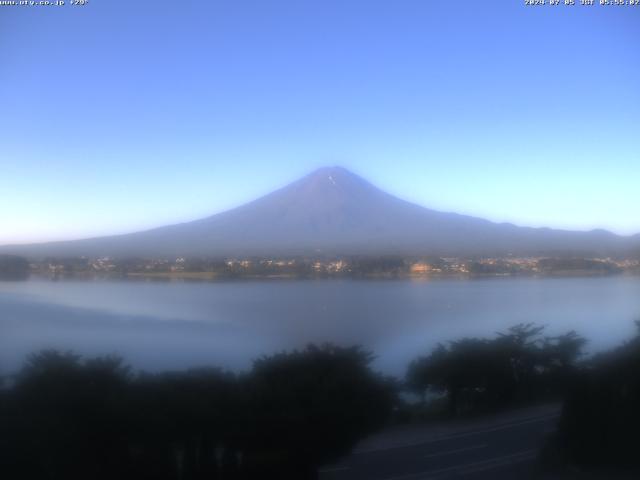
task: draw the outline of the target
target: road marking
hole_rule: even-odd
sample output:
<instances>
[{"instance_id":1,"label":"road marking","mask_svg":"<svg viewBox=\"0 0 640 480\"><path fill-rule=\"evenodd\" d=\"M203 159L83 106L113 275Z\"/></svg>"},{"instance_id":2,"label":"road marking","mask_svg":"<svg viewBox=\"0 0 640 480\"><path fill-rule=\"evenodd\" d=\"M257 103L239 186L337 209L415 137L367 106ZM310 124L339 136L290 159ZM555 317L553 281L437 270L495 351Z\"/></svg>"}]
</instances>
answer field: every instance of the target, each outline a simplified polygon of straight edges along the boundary
<instances>
[{"instance_id":1,"label":"road marking","mask_svg":"<svg viewBox=\"0 0 640 480\"><path fill-rule=\"evenodd\" d=\"M345 466L335 466L337 467L332 467L324 468L319 470L319 473L329 473L349 470L349 467Z\"/></svg>"},{"instance_id":2,"label":"road marking","mask_svg":"<svg viewBox=\"0 0 640 480\"><path fill-rule=\"evenodd\" d=\"M537 450L533 449L502 456L462 465L458 465L435 470L421 472L387 478L386 480L434 480L443 475L451 473L466 474L495 469L519 463L533 459L537 454Z\"/></svg>"},{"instance_id":3,"label":"road marking","mask_svg":"<svg viewBox=\"0 0 640 480\"><path fill-rule=\"evenodd\" d=\"M446 435L430 439L426 439L383 447L357 450L352 453L354 455L359 455L378 452L412 447L454 439L498 431L505 430L523 425L550 420L554 418L558 418L561 414L557 413L528 419L516 422L503 424L493 427L480 430L463 432L455 434Z\"/></svg>"},{"instance_id":4,"label":"road marking","mask_svg":"<svg viewBox=\"0 0 640 480\"><path fill-rule=\"evenodd\" d=\"M449 455L478 449L485 448L489 445L487 444L479 444L481 445L476 445L468 447L458 449L435 453L424 456L424 458L431 458Z\"/></svg>"},{"instance_id":5,"label":"road marking","mask_svg":"<svg viewBox=\"0 0 640 480\"><path fill-rule=\"evenodd\" d=\"M496 469L532 460L538 455L538 450L533 449L515 453L517 454L508 455L491 459L487 461L479 462L465 466L461 472L467 474Z\"/></svg>"}]
</instances>

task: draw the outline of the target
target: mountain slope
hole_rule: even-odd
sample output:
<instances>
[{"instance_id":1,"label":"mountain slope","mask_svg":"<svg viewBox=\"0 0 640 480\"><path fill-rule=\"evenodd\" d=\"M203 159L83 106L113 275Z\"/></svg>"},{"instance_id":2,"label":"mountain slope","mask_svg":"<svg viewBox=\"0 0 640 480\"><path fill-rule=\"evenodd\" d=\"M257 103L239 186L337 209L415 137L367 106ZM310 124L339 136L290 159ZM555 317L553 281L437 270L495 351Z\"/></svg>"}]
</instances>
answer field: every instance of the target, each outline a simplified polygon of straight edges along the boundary
<instances>
[{"instance_id":1,"label":"mountain slope","mask_svg":"<svg viewBox=\"0 0 640 480\"><path fill-rule=\"evenodd\" d=\"M83 240L1 248L2 251L32 256L196 256L291 255L321 253L350 254L430 254L447 255L494 254L611 254L626 251L640 243L637 238L621 237L605 231L578 232L520 227L509 224L498 224L477 218L427 209L387 194L356 175L340 167L329 167L320 169L281 189L240 207L200 220L131 234Z\"/></svg>"}]
</instances>

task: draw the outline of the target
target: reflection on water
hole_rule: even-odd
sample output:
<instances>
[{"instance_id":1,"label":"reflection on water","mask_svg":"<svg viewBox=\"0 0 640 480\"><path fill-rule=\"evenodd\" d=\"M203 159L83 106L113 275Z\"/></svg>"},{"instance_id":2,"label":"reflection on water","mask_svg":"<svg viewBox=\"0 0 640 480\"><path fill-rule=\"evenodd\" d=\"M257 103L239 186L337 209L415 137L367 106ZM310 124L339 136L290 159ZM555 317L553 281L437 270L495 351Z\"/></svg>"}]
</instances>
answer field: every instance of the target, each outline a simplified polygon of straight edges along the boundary
<instances>
[{"instance_id":1,"label":"reflection on water","mask_svg":"<svg viewBox=\"0 0 640 480\"><path fill-rule=\"evenodd\" d=\"M377 367L388 373L400 374L412 358L426 351L436 343L466 335L488 335L519 322L535 322L548 325L549 334L574 329L589 338L591 351L612 346L633 334L633 319L640 318L640 278L619 276L596 278L510 278L479 280L395 281L361 281L343 280L186 283L125 281L50 281L0 282L0 370L14 370L28 352L45 347L72 349L85 354L119 353L137 367L148 369L182 368L199 364L213 364L234 369L246 368L259 355L315 342L331 341L342 344L363 344L378 354Z\"/></svg>"}]
</instances>

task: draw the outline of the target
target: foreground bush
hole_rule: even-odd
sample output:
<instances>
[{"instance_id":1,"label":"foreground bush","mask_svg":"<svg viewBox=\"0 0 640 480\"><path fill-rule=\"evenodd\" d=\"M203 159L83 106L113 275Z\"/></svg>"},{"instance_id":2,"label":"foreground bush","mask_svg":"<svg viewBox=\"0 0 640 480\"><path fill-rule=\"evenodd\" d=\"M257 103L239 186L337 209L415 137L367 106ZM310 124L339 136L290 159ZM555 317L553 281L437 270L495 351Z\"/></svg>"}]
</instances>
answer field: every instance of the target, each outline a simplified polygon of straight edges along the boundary
<instances>
[{"instance_id":1,"label":"foreground bush","mask_svg":"<svg viewBox=\"0 0 640 480\"><path fill-rule=\"evenodd\" d=\"M564 463L587 468L606 468L613 467L620 469L640 468L640 458L638 454L640 423L640 334L623 346L610 352L596 356L587 364L585 369L572 383L572 387L564 405L555 447L560 450L560 455Z\"/></svg>"},{"instance_id":2,"label":"foreground bush","mask_svg":"<svg viewBox=\"0 0 640 480\"><path fill-rule=\"evenodd\" d=\"M391 413L394 396L387 382L370 370L371 355L357 348L342 348L328 345L259 359L249 373L239 376L214 369L196 369L185 372L134 375L118 358L101 358L84 361L71 353L43 352L31 357L15 380L15 385L0 395L0 470L4 478L37 479L221 479L266 478L295 479L316 478L318 466L347 453L360 438L382 425Z\"/></svg>"},{"instance_id":3,"label":"foreground bush","mask_svg":"<svg viewBox=\"0 0 640 480\"><path fill-rule=\"evenodd\" d=\"M578 370L577 363L586 340L572 331L563 335L552 337L544 335L544 328L533 324L519 324L492 339L466 338L438 346L427 356L418 358L410 364L406 376L407 386L416 393L424 397L429 394L440 394L448 400L450 416L456 416L462 413L487 411L533 401L561 398L565 391L568 380L574 378Z\"/></svg>"}]
</instances>

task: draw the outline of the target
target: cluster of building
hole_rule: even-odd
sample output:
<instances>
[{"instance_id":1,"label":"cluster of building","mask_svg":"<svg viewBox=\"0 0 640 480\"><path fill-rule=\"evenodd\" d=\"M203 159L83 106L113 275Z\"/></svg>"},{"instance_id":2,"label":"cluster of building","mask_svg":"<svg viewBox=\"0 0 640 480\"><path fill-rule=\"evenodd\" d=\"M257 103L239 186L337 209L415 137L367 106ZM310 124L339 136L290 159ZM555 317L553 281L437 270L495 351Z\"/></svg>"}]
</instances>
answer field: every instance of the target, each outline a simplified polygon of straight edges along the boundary
<instances>
[{"instance_id":1,"label":"cluster of building","mask_svg":"<svg viewBox=\"0 0 640 480\"><path fill-rule=\"evenodd\" d=\"M338 258L311 258L307 257L285 258L237 258L215 259L178 257L171 259L118 259L107 257L98 258L50 259L31 264L31 272L56 275L71 274L157 274L176 275L201 272L219 275L238 275L267 276L288 275L292 276L315 275L335 276L344 275L432 276L455 275L537 275L559 273L608 273L631 272L640 273L640 259L527 257L465 258L444 257L414 258L394 256L381 257L361 256Z\"/></svg>"}]
</instances>

